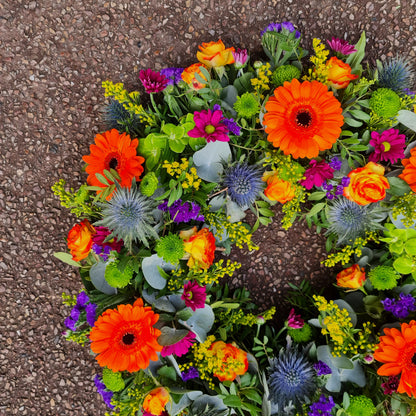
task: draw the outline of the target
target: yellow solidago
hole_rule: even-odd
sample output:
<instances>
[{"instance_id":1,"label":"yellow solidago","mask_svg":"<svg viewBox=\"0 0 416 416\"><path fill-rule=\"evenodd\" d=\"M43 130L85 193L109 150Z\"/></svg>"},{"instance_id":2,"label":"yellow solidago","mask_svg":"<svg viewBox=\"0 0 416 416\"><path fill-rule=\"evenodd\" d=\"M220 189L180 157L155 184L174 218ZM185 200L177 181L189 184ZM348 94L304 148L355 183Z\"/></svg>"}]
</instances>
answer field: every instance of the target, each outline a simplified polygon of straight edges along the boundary
<instances>
[{"instance_id":1,"label":"yellow solidago","mask_svg":"<svg viewBox=\"0 0 416 416\"><path fill-rule=\"evenodd\" d=\"M257 78L255 78L251 79L251 83L252 85L255 89L257 95L262 99L264 98L263 92L269 90L270 88L269 83L270 85L270 78L272 74L271 70L270 69L270 63L268 63L261 65L257 70Z\"/></svg>"},{"instance_id":2,"label":"yellow solidago","mask_svg":"<svg viewBox=\"0 0 416 416\"><path fill-rule=\"evenodd\" d=\"M313 47L315 54L314 56L311 56L310 60L315 67L308 70L308 74L303 77L304 80L317 80L323 83L327 83L328 72L328 68L326 62L329 52L321 42L321 40L317 38L313 38Z\"/></svg>"},{"instance_id":3,"label":"yellow solidago","mask_svg":"<svg viewBox=\"0 0 416 416\"><path fill-rule=\"evenodd\" d=\"M181 183L183 189L188 189L192 188L198 191L202 181L197 174L197 171L195 167L190 167L189 160L185 158L182 158L180 163L176 161L170 162L165 160L162 167L166 169L167 173Z\"/></svg>"},{"instance_id":4,"label":"yellow solidago","mask_svg":"<svg viewBox=\"0 0 416 416\"><path fill-rule=\"evenodd\" d=\"M412 192L408 192L410 193L405 194L397 199L394 203L392 210L392 216L395 221L399 215L403 215L403 218L401 220L405 226L410 228L416 220L416 193Z\"/></svg>"},{"instance_id":5,"label":"yellow solidago","mask_svg":"<svg viewBox=\"0 0 416 416\"><path fill-rule=\"evenodd\" d=\"M250 313L245 314L241 309L235 310L226 310L221 312L217 314L216 319L220 323L232 326L237 325L249 326L251 327L257 324L260 318L265 321L272 319L276 311L276 307L272 307L265 311L260 315L257 315Z\"/></svg>"}]
</instances>

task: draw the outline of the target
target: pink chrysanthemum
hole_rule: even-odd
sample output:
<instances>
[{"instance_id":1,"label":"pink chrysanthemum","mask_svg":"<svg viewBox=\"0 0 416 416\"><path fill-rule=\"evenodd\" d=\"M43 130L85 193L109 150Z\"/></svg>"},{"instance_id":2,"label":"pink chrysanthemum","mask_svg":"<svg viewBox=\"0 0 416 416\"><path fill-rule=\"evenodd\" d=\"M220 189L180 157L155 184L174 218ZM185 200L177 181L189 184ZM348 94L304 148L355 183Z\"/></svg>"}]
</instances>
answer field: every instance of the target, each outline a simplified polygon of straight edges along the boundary
<instances>
[{"instance_id":1,"label":"pink chrysanthemum","mask_svg":"<svg viewBox=\"0 0 416 416\"><path fill-rule=\"evenodd\" d=\"M92 239L93 243L98 245L102 247L110 247L112 251L113 250L120 252L123 246L124 245L123 240L115 238L105 242L105 240L111 233L111 232L107 227L99 226L95 226L94 228L96 232L92 237Z\"/></svg>"},{"instance_id":2,"label":"pink chrysanthemum","mask_svg":"<svg viewBox=\"0 0 416 416\"><path fill-rule=\"evenodd\" d=\"M200 308L204 308L207 295L206 294L205 286L199 286L197 282L189 282L184 285L184 289L181 298L185 301L185 305L190 308L194 311Z\"/></svg>"},{"instance_id":3,"label":"pink chrysanthemum","mask_svg":"<svg viewBox=\"0 0 416 416\"><path fill-rule=\"evenodd\" d=\"M295 329L299 329L303 328L304 324L304 320L300 317L302 316L300 315L295 314L295 310L292 308L289 314L289 316L287 322L288 327Z\"/></svg>"},{"instance_id":4,"label":"pink chrysanthemum","mask_svg":"<svg viewBox=\"0 0 416 416\"><path fill-rule=\"evenodd\" d=\"M196 334L191 331L189 331L187 335L182 339L178 342L174 344L166 346L164 346L161 352L161 356L165 357L174 354L178 357L180 357L186 354L189 350L193 343L195 342Z\"/></svg>"},{"instance_id":5,"label":"pink chrysanthemum","mask_svg":"<svg viewBox=\"0 0 416 416\"><path fill-rule=\"evenodd\" d=\"M334 170L328 163L324 161L318 162L314 159L309 162L310 167L304 172L305 179L300 182L300 184L309 190L313 188L313 186L319 187L326 181L333 178L333 174Z\"/></svg>"},{"instance_id":6,"label":"pink chrysanthemum","mask_svg":"<svg viewBox=\"0 0 416 416\"><path fill-rule=\"evenodd\" d=\"M330 48L335 52L337 52L343 55L348 55L353 53L357 51L353 45L351 45L345 40L333 37L330 42L328 39L327 42Z\"/></svg>"},{"instance_id":7,"label":"pink chrysanthemum","mask_svg":"<svg viewBox=\"0 0 416 416\"><path fill-rule=\"evenodd\" d=\"M248 58L248 53L246 49L242 49L238 48L237 50L232 52L234 59L234 64L237 70L238 69L243 68L247 62Z\"/></svg>"},{"instance_id":8,"label":"pink chrysanthemum","mask_svg":"<svg viewBox=\"0 0 416 416\"><path fill-rule=\"evenodd\" d=\"M405 140L405 135L399 134L399 130L394 128L383 131L381 134L375 131L371 132L371 139L368 143L375 148L374 152L369 155L369 160L376 163L382 161L396 163L398 159L404 158Z\"/></svg>"},{"instance_id":9,"label":"pink chrysanthemum","mask_svg":"<svg viewBox=\"0 0 416 416\"><path fill-rule=\"evenodd\" d=\"M223 114L221 110L202 110L202 111L194 113L195 128L194 128L187 133L191 137L197 138L202 137L206 138L207 142L215 141L219 141L226 142L230 140L228 134L229 130L227 126L222 122L224 118Z\"/></svg>"},{"instance_id":10,"label":"pink chrysanthemum","mask_svg":"<svg viewBox=\"0 0 416 416\"><path fill-rule=\"evenodd\" d=\"M168 78L158 72L156 72L151 69L141 70L139 74L139 78L143 85L145 89L146 93L157 93L163 91L166 87L168 83Z\"/></svg>"}]
</instances>

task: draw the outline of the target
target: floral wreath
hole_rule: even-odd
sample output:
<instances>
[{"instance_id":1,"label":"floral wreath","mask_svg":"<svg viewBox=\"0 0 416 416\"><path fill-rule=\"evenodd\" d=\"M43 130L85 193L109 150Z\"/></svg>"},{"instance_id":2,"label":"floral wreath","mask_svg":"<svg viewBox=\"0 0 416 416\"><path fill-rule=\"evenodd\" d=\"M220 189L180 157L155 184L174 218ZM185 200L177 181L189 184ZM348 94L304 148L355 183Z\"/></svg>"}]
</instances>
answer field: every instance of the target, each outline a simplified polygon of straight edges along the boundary
<instances>
[{"instance_id":1,"label":"floral wreath","mask_svg":"<svg viewBox=\"0 0 416 416\"><path fill-rule=\"evenodd\" d=\"M310 56L301 46L301 34L288 22L270 24L260 35L266 58L251 63L247 49L226 48L222 41L202 43L196 55L198 62L185 69L141 70L139 77L147 95L127 91L121 83L102 82L108 102L102 113L107 129L96 136L84 160L88 177L78 190L67 190L63 179L52 187L64 206L81 219L68 233L68 253L54 253L61 260L78 267L84 288L75 296L63 294L64 303L72 308L66 321L65 338L90 348L102 370L94 382L113 415L266 415L407 415L416 408L416 134L415 93L411 91L414 73L408 60L401 57L388 58L374 68L362 66L366 41L364 32L355 45L333 37L326 45L315 37ZM234 246L258 250L251 238L257 227L271 224L275 204L281 205L285 230L300 218L326 235L326 266L342 265L343 270L337 274L335 299L323 296L306 281L291 288L287 296L292 307L281 328L271 321L276 308L260 311L243 288L232 291L219 280L239 269L239 263L215 258L216 249L228 255ZM257 218L252 227L243 222L248 210Z\"/></svg>"}]
</instances>

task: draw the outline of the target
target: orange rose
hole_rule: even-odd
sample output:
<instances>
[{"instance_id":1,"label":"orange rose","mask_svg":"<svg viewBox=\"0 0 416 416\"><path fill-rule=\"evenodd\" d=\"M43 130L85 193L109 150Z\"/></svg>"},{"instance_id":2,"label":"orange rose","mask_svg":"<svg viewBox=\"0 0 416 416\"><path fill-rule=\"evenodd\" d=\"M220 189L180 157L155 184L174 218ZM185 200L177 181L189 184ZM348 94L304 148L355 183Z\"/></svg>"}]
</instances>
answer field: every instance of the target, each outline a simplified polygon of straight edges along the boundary
<instances>
[{"instance_id":1,"label":"orange rose","mask_svg":"<svg viewBox=\"0 0 416 416\"><path fill-rule=\"evenodd\" d=\"M342 89L347 87L350 81L358 78L358 75L351 74L351 67L336 57L332 57L326 64L328 70L328 74L327 78L330 83L330 85L336 89Z\"/></svg>"},{"instance_id":2,"label":"orange rose","mask_svg":"<svg viewBox=\"0 0 416 416\"><path fill-rule=\"evenodd\" d=\"M403 172L398 176L403 180L409 185L413 192L416 192L416 148L412 148L410 152L411 153L411 157L407 159L403 159L402 162L404 168Z\"/></svg>"},{"instance_id":3,"label":"orange rose","mask_svg":"<svg viewBox=\"0 0 416 416\"><path fill-rule=\"evenodd\" d=\"M358 289L362 287L364 283L366 277L365 275L364 268L360 268L358 264L356 264L338 273L336 277L337 281L337 285L340 287L352 289Z\"/></svg>"},{"instance_id":4,"label":"orange rose","mask_svg":"<svg viewBox=\"0 0 416 416\"><path fill-rule=\"evenodd\" d=\"M193 88L193 89L198 90L205 87L205 84L200 83L195 76L195 72L199 75L204 79L206 79L203 75L200 69L201 66L205 67L206 66L200 63L196 63L186 68L185 68L181 75L182 80L184 81Z\"/></svg>"},{"instance_id":5,"label":"orange rose","mask_svg":"<svg viewBox=\"0 0 416 416\"><path fill-rule=\"evenodd\" d=\"M195 267L204 269L208 269L212 264L214 260L214 253L216 248L214 235L206 228L204 228L197 232L197 227L194 227L190 230L180 232L180 237L184 242L184 247L185 251L190 256L187 264L190 268Z\"/></svg>"},{"instance_id":6,"label":"orange rose","mask_svg":"<svg viewBox=\"0 0 416 416\"><path fill-rule=\"evenodd\" d=\"M197 59L208 67L210 68L215 67L219 67L230 64L234 63L233 51L234 53L236 48L232 47L226 49L222 41L220 39L217 43L213 41L208 43L203 43L199 47L200 51L197 52Z\"/></svg>"},{"instance_id":7,"label":"orange rose","mask_svg":"<svg viewBox=\"0 0 416 416\"><path fill-rule=\"evenodd\" d=\"M384 167L373 162L369 162L364 167L358 168L350 172L348 175L350 182L348 186L344 188L343 195L347 198L355 202L360 205L366 205L370 203L379 201L384 199L386 195L386 189L390 188L387 178L383 176L384 174Z\"/></svg>"},{"instance_id":8,"label":"orange rose","mask_svg":"<svg viewBox=\"0 0 416 416\"><path fill-rule=\"evenodd\" d=\"M151 415L160 416L164 412L166 404L169 402L169 393L164 387L159 387L154 389L148 394L146 396L143 402L143 409L147 412L153 414Z\"/></svg>"},{"instance_id":9,"label":"orange rose","mask_svg":"<svg viewBox=\"0 0 416 416\"><path fill-rule=\"evenodd\" d=\"M248 370L248 364L247 353L231 344L227 344L222 341L216 341L210 346L210 350L213 352L213 356L217 358L217 361L221 363L219 368L214 369L214 376L218 378L222 382L226 380L233 381L238 375L242 375Z\"/></svg>"},{"instance_id":10,"label":"orange rose","mask_svg":"<svg viewBox=\"0 0 416 416\"><path fill-rule=\"evenodd\" d=\"M278 201L283 204L293 199L295 195L295 191L293 187L290 182L283 180L279 178L275 175L269 175L266 180L267 186L264 192L265 196L269 199L273 201Z\"/></svg>"},{"instance_id":11,"label":"orange rose","mask_svg":"<svg viewBox=\"0 0 416 416\"><path fill-rule=\"evenodd\" d=\"M87 219L85 219L79 224L77 224L69 231L67 239L68 247L74 261L80 261L88 256L92 246L92 235L96 233L93 227Z\"/></svg>"}]
</instances>

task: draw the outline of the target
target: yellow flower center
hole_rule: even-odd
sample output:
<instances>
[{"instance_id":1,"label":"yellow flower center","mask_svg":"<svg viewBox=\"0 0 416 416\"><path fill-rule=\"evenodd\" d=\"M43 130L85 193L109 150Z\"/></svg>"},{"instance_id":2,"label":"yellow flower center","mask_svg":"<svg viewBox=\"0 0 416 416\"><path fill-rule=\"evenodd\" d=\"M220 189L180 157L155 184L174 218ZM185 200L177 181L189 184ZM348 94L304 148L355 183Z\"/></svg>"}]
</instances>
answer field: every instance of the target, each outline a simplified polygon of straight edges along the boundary
<instances>
[{"instance_id":1,"label":"yellow flower center","mask_svg":"<svg viewBox=\"0 0 416 416\"><path fill-rule=\"evenodd\" d=\"M206 126L205 129L204 129L207 134L211 134L215 132L215 127L212 125L210 124Z\"/></svg>"},{"instance_id":2,"label":"yellow flower center","mask_svg":"<svg viewBox=\"0 0 416 416\"><path fill-rule=\"evenodd\" d=\"M383 150L384 152L388 152L391 148L391 144L389 142L385 141L386 142L382 142Z\"/></svg>"}]
</instances>

